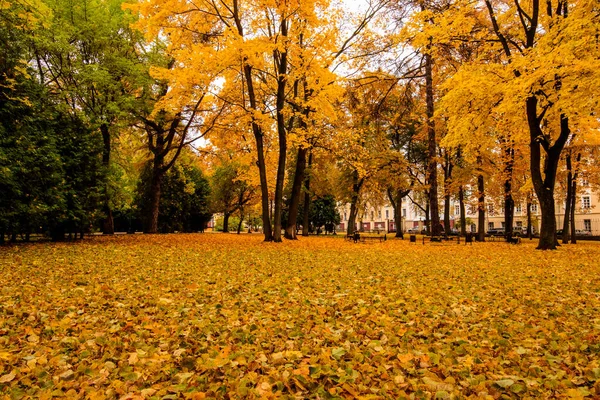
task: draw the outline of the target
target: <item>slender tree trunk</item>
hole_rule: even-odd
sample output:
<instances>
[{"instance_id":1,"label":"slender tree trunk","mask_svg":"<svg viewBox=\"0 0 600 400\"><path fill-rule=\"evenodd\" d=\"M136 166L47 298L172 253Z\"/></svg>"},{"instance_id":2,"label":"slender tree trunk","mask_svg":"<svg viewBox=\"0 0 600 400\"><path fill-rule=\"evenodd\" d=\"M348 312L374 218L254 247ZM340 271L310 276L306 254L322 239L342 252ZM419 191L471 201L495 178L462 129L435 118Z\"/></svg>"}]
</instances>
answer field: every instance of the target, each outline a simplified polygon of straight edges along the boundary
<instances>
[{"instance_id":1,"label":"slender tree trunk","mask_svg":"<svg viewBox=\"0 0 600 400\"><path fill-rule=\"evenodd\" d=\"M485 223L485 186L484 177L481 173L477 178L478 186L478 226L477 239L481 242L485 241L486 230Z\"/></svg>"},{"instance_id":2,"label":"slender tree trunk","mask_svg":"<svg viewBox=\"0 0 600 400\"><path fill-rule=\"evenodd\" d=\"M571 214L571 244L575 244L577 243L576 232L575 219L576 200L577 198L576 193L577 187L575 178L572 183L571 195L572 193L571 202L570 212Z\"/></svg>"},{"instance_id":3,"label":"slender tree trunk","mask_svg":"<svg viewBox=\"0 0 600 400\"><path fill-rule=\"evenodd\" d=\"M575 215L577 196L577 184L578 172L577 167L573 174L571 192L572 197L571 200L571 205L570 209L571 217L571 243L576 245L577 241L576 236ZM576 161L578 166L581 158L581 153L578 153Z\"/></svg>"},{"instance_id":4,"label":"slender tree trunk","mask_svg":"<svg viewBox=\"0 0 600 400\"><path fill-rule=\"evenodd\" d=\"M426 102L427 128L428 136L428 171L429 197L429 205L431 220L431 234L434 236L440 236L440 229L438 197L437 164L437 159L436 155L437 149L437 144L434 117L434 104L433 81L433 62L431 54L425 54Z\"/></svg>"},{"instance_id":5,"label":"slender tree trunk","mask_svg":"<svg viewBox=\"0 0 600 400\"><path fill-rule=\"evenodd\" d=\"M253 119L252 122L252 128L256 143L257 161L257 165L259 172L261 191L262 221L264 238L265 241L271 241L273 238L271 224L271 220L269 212L269 195L264 148L264 136L261 128L257 121ZM243 68L246 84L247 86L248 98L252 110L258 111L254 89L252 75L252 67L246 64Z\"/></svg>"},{"instance_id":6,"label":"slender tree trunk","mask_svg":"<svg viewBox=\"0 0 600 400\"><path fill-rule=\"evenodd\" d=\"M534 239L533 238L532 215L532 211L531 213L532 205L531 199L532 198L528 197L527 202L527 235L530 240Z\"/></svg>"},{"instance_id":7,"label":"slender tree trunk","mask_svg":"<svg viewBox=\"0 0 600 400\"><path fill-rule=\"evenodd\" d=\"M427 236L432 234L431 226L430 211L430 203L428 202L426 206L425 215L425 228Z\"/></svg>"},{"instance_id":8,"label":"slender tree trunk","mask_svg":"<svg viewBox=\"0 0 600 400\"><path fill-rule=\"evenodd\" d=\"M311 199L310 188L310 174L306 174L306 170L305 172L306 180L305 185L304 204L304 208L302 236L309 236L309 215ZM308 158L308 168L310 169L312 162L312 152L310 152Z\"/></svg>"},{"instance_id":9,"label":"slender tree trunk","mask_svg":"<svg viewBox=\"0 0 600 400\"><path fill-rule=\"evenodd\" d=\"M453 166L452 161L447 151L445 153L444 178L444 232L446 236L449 235L451 229L450 222L450 202L451 198L450 193L450 188L452 181L452 176Z\"/></svg>"},{"instance_id":10,"label":"slender tree trunk","mask_svg":"<svg viewBox=\"0 0 600 400\"><path fill-rule=\"evenodd\" d=\"M306 166L308 148L299 148L298 151L294 176L291 193L289 210L288 221L285 231L285 239L296 239L296 229L298 213L302 188L302 184L304 180L304 174Z\"/></svg>"},{"instance_id":11,"label":"slender tree trunk","mask_svg":"<svg viewBox=\"0 0 600 400\"><path fill-rule=\"evenodd\" d=\"M284 110L285 104L288 68L287 61L287 51L274 50L274 57L278 68L276 105L277 113L277 127L279 146L278 168L276 178L275 201L274 229L273 234L273 241L278 242L282 242L281 230L282 232L282 220L281 222L283 203L283 195L285 175L285 169L287 153L287 134L285 124ZM287 37L287 20L283 19L280 24L280 31L283 38L283 46L288 45L285 41Z\"/></svg>"},{"instance_id":12,"label":"slender tree trunk","mask_svg":"<svg viewBox=\"0 0 600 400\"><path fill-rule=\"evenodd\" d=\"M459 188L459 202L460 216L461 234L462 236L466 236L466 216L464 200L464 190L462 184Z\"/></svg>"},{"instance_id":13,"label":"slender tree trunk","mask_svg":"<svg viewBox=\"0 0 600 400\"><path fill-rule=\"evenodd\" d=\"M566 155L567 179L567 193L565 205L565 210L563 222L562 243L566 245L569 241L569 225L571 214L572 192L573 177L572 173L571 152L570 150Z\"/></svg>"},{"instance_id":14,"label":"slender tree trunk","mask_svg":"<svg viewBox=\"0 0 600 400\"><path fill-rule=\"evenodd\" d=\"M241 233L241 229L243 224L243 215L244 217L243 209L240 209L240 218L237 229L237 234L239 235Z\"/></svg>"},{"instance_id":15,"label":"slender tree trunk","mask_svg":"<svg viewBox=\"0 0 600 400\"><path fill-rule=\"evenodd\" d=\"M110 203L110 191L108 185L109 180L108 176L110 168L111 142L109 129L107 124L103 124L100 126L103 142L103 146L102 163L107 177L105 178L104 197L103 212L105 216L102 225L104 234L114 234L114 224L112 211Z\"/></svg>"}]
</instances>

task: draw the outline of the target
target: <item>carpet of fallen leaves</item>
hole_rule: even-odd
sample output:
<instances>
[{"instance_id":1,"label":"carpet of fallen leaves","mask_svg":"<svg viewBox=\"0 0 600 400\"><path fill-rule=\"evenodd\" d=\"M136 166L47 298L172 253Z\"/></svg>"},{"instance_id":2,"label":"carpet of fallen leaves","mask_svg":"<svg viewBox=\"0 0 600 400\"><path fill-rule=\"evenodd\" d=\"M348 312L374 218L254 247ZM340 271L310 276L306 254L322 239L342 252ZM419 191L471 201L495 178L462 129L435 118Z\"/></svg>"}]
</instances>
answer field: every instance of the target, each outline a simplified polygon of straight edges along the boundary
<instances>
[{"instance_id":1,"label":"carpet of fallen leaves","mask_svg":"<svg viewBox=\"0 0 600 400\"><path fill-rule=\"evenodd\" d=\"M600 396L600 244L584 243L550 252L535 251L533 242L518 246L501 243L466 245L411 244L396 240L373 244L353 244L338 238L307 238L282 244L262 243L260 235L189 235L135 236L90 239L79 243L25 245L0 248L0 399L49 399L54 397L99 399L310 398L575 398Z\"/></svg>"}]
</instances>

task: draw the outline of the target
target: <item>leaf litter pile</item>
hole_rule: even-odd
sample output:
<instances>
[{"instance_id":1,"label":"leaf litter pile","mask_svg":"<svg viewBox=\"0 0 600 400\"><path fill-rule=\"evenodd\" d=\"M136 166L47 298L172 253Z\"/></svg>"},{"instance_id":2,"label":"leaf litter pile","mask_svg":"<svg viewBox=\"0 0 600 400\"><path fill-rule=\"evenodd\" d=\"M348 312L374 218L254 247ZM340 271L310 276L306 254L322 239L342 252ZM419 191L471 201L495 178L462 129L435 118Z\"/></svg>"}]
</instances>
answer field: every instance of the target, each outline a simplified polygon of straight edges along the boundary
<instances>
[{"instance_id":1,"label":"leaf litter pile","mask_svg":"<svg viewBox=\"0 0 600 400\"><path fill-rule=\"evenodd\" d=\"M490 398L594 398L600 394L600 245L594 243L565 246L554 252L535 251L533 242L514 247L503 243L464 245L409 245L407 241L390 241L380 244L355 244L332 238L307 238L282 244L262 243L260 235L228 235L207 234L97 238L74 244L43 244L0 248L0 398L178 399L231 398Z\"/></svg>"}]
</instances>

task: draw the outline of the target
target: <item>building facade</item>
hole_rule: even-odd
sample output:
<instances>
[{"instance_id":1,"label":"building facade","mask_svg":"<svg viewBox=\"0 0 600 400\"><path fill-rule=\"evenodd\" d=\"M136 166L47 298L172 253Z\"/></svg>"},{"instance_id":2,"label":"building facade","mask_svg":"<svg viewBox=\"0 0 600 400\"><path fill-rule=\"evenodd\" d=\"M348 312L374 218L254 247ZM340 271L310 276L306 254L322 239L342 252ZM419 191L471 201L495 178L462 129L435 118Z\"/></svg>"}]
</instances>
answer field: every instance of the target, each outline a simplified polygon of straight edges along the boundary
<instances>
[{"instance_id":1,"label":"building facade","mask_svg":"<svg viewBox=\"0 0 600 400\"><path fill-rule=\"evenodd\" d=\"M600 196L588 186L578 192L575 213L575 228L582 235L600 236ZM359 209L354 230L370 232L396 232L396 224L393 207L389 204L374 206L367 204ZM425 213L407 197L401 205L402 221L402 227L405 232L409 230L420 231L425 229ZM486 202L485 225L487 230L497 228L505 228L505 224L502 203L494 200ZM472 199L465 203L465 208L468 232L476 232L478 224L477 202ZM514 227L525 229L527 225L527 213L526 204L516 202L514 216ZM450 227L455 230L460 224L460 210L458 201L451 201L450 208ZM346 231L350 212L350 204L339 204L339 210L342 222L336 228L340 231ZM534 232L539 232L541 221L539 205L534 202L531 207L532 225ZM562 229L564 220L565 203L556 201L556 215L557 229ZM440 206L440 220L443 221L444 215L444 204Z\"/></svg>"}]
</instances>

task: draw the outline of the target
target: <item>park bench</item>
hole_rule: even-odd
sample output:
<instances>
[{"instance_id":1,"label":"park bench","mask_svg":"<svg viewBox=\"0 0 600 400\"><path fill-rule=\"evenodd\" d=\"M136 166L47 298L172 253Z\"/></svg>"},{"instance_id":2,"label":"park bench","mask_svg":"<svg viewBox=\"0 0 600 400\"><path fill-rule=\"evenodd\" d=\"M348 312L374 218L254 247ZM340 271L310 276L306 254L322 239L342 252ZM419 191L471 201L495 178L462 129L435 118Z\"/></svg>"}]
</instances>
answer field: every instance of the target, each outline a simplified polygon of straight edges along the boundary
<instances>
[{"instance_id":1,"label":"park bench","mask_svg":"<svg viewBox=\"0 0 600 400\"><path fill-rule=\"evenodd\" d=\"M377 235L379 236L360 236L358 240L362 243L367 243L367 241L371 242L372 241L376 241L383 242L387 240L387 235L384 234L383 236Z\"/></svg>"}]
</instances>

